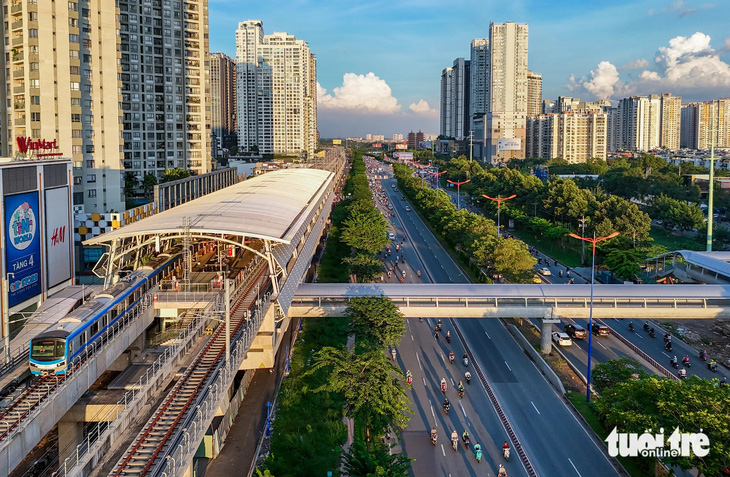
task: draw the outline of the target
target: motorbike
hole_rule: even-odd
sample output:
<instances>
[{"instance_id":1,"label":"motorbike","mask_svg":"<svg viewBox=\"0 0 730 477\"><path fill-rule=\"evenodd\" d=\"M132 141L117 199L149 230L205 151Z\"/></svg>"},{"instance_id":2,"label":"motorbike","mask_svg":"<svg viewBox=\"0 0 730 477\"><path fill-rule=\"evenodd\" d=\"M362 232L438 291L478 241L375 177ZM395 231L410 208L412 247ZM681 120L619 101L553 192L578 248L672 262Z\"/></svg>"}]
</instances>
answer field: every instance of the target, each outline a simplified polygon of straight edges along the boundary
<instances>
[{"instance_id":1,"label":"motorbike","mask_svg":"<svg viewBox=\"0 0 730 477\"><path fill-rule=\"evenodd\" d=\"M411 386L412 384L412 376L407 376L406 379L408 386Z\"/></svg>"},{"instance_id":2,"label":"motorbike","mask_svg":"<svg viewBox=\"0 0 730 477\"><path fill-rule=\"evenodd\" d=\"M467 366L468 367L469 362L468 357L464 356L463 358L463 362L464 366Z\"/></svg>"},{"instance_id":3,"label":"motorbike","mask_svg":"<svg viewBox=\"0 0 730 477\"><path fill-rule=\"evenodd\" d=\"M462 436L462 440L465 445L466 448L468 449L470 445L470 437L468 436Z\"/></svg>"},{"instance_id":4,"label":"motorbike","mask_svg":"<svg viewBox=\"0 0 730 477\"><path fill-rule=\"evenodd\" d=\"M634 331L634 327L633 322L629 322L628 327L629 331L633 332Z\"/></svg>"},{"instance_id":5,"label":"motorbike","mask_svg":"<svg viewBox=\"0 0 730 477\"><path fill-rule=\"evenodd\" d=\"M482 453L481 448L475 448L475 456L478 463L481 461L482 457Z\"/></svg>"},{"instance_id":6,"label":"motorbike","mask_svg":"<svg viewBox=\"0 0 730 477\"><path fill-rule=\"evenodd\" d=\"M713 372L717 372L717 367L718 367L717 363L713 361L707 364L708 369L712 371Z\"/></svg>"},{"instance_id":7,"label":"motorbike","mask_svg":"<svg viewBox=\"0 0 730 477\"><path fill-rule=\"evenodd\" d=\"M650 337L655 338L655 332L653 328L651 330L650 328L649 335Z\"/></svg>"},{"instance_id":8,"label":"motorbike","mask_svg":"<svg viewBox=\"0 0 730 477\"><path fill-rule=\"evenodd\" d=\"M471 376L471 374L470 373L466 373L465 377L467 384L470 384Z\"/></svg>"},{"instance_id":9,"label":"motorbike","mask_svg":"<svg viewBox=\"0 0 730 477\"><path fill-rule=\"evenodd\" d=\"M670 352L672 351L672 345L671 341L667 341L665 345L665 349Z\"/></svg>"},{"instance_id":10,"label":"motorbike","mask_svg":"<svg viewBox=\"0 0 730 477\"><path fill-rule=\"evenodd\" d=\"M664 337L664 341L665 343L671 341L671 335L669 333L665 333Z\"/></svg>"},{"instance_id":11,"label":"motorbike","mask_svg":"<svg viewBox=\"0 0 730 477\"><path fill-rule=\"evenodd\" d=\"M650 329L650 327L648 323L644 323L643 327L644 331L648 332Z\"/></svg>"},{"instance_id":12,"label":"motorbike","mask_svg":"<svg viewBox=\"0 0 730 477\"><path fill-rule=\"evenodd\" d=\"M452 440L452 448L455 450L453 451L457 451L458 445L458 439L457 437L453 437Z\"/></svg>"},{"instance_id":13,"label":"motorbike","mask_svg":"<svg viewBox=\"0 0 730 477\"><path fill-rule=\"evenodd\" d=\"M450 332L447 332L446 336L446 340L449 345L451 341L451 337Z\"/></svg>"},{"instance_id":14,"label":"motorbike","mask_svg":"<svg viewBox=\"0 0 730 477\"><path fill-rule=\"evenodd\" d=\"M691 365L689 359L683 359L683 364L684 366L689 368Z\"/></svg>"},{"instance_id":15,"label":"motorbike","mask_svg":"<svg viewBox=\"0 0 730 477\"><path fill-rule=\"evenodd\" d=\"M444 382L441 383L441 387L442 393L444 393L445 394L447 390L447 384Z\"/></svg>"},{"instance_id":16,"label":"motorbike","mask_svg":"<svg viewBox=\"0 0 730 477\"><path fill-rule=\"evenodd\" d=\"M708 356L705 350L701 350L699 354L699 358L704 361L707 361L708 357Z\"/></svg>"},{"instance_id":17,"label":"motorbike","mask_svg":"<svg viewBox=\"0 0 730 477\"><path fill-rule=\"evenodd\" d=\"M465 392L463 388L461 390L460 388L458 392L459 398L463 398L464 396L464 394Z\"/></svg>"},{"instance_id":18,"label":"motorbike","mask_svg":"<svg viewBox=\"0 0 730 477\"><path fill-rule=\"evenodd\" d=\"M449 355L449 360L451 364L453 364L455 359L454 355L452 354Z\"/></svg>"},{"instance_id":19,"label":"motorbike","mask_svg":"<svg viewBox=\"0 0 730 477\"><path fill-rule=\"evenodd\" d=\"M679 365L677 361L673 359L671 359L670 362L671 366L678 370L679 366Z\"/></svg>"},{"instance_id":20,"label":"motorbike","mask_svg":"<svg viewBox=\"0 0 730 477\"><path fill-rule=\"evenodd\" d=\"M687 375L686 370L684 369L682 369L678 371L678 375L679 379L686 379Z\"/></svg>"},{"instance_id":21,"label":"motorbike","mask_svg":"<svg viewBox=\"0 0 730 477\"><path fill-rule=\"evenodd\" d=\"M431 441L433 445L436 445L437 441L437 432L433 431L435 432L431 432L430 437Z\"/></svg>"},{"instance_id":22,"label":"motorbike","mask_svg":"<svg viewBox=\"0 0 730 477\"><path fill-rule=\"evenodd\" d=\"M503 455L506 460L509 461L510 454L510 450L508 447L504 447L506 448L503 448Z\"/></svg>"},{"instance_id":23,"label":"motorbike","mask_svg":"<svg viewBox=\"0 0 730 477\"><path fill-rule=\"evenodd\" d=\"M449 414L450 406L450 404L444 404L443 407L443 409L447 415Z\"/></svg>"}]
</instances>

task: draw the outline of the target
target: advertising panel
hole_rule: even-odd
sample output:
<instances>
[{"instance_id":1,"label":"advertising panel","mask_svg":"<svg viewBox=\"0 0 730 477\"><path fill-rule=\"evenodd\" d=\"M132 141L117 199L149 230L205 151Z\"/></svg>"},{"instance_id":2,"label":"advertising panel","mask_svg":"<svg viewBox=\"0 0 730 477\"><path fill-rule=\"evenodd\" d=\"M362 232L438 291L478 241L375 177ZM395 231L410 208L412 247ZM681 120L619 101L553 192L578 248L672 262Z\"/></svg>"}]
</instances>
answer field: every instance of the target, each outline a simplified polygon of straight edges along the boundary
<instances>
[{"instance_id":1,"label":"advertising panel","mask_svg":"<svg viewBox=\"0 0 730 477\"><path fill-rule=\"evenodd\" d=\"M48 289L71 278L71 235L69 206L68 187L61 187L53 189L46 189L45 194L45 220L46 226L45 231Z\"/></svg>"},{"instance_id":2,"label":"advertising panel","mask_svg":"<svg viewBox=\"0 0 730 477\"><path fill-rule=\"evenodd\" d=\"M6 252L7 273L11 274L8 278L9 287L8 300L10 307L29 299L33 298L41 293L40 261L39 198L37 192L32 192L4 197L5 204Z\"/></svg>"},{"instance_id":3,"label":"advertising panel","mask_svg":"<svg viewBox=\"0 0 730 477\"><path fill-rule=\"evenodd\" d=\"M500 138L498 141L498 145L497 149L499 152L504 151L519 151L521 148L521 141L519 138L513 139Z\"/></svg>"},{"instance_id":4,"label":"advertising panel","mask_svg":"<svg viewBox=\"0 0 730 477\"><path fill-rule=\"evenodd\" d=\"M405 150L407 149L407 145L405 144L396 144L395 147L396 150Z\"/></svg>"},{"instance_id":5,"label":"advertising panel","mask_svg":"<svg viewBox=\"0 0 730 477\"><path fill-rule=\"evenodd\" d=\"M392 155L396 158L403 161L413 161L413 153L411 152L396 152Z\"/></svg>"},{"instance_id":6,"label":"advertising panel","mask_svg":"<svg viewBox=\"0 0 730 477\"><path fill-rule=\"evenodd\" d=\"M341 139L333 139L332 142L333 145L341 145L342 143Z\"/></svg>"}]
</instances>

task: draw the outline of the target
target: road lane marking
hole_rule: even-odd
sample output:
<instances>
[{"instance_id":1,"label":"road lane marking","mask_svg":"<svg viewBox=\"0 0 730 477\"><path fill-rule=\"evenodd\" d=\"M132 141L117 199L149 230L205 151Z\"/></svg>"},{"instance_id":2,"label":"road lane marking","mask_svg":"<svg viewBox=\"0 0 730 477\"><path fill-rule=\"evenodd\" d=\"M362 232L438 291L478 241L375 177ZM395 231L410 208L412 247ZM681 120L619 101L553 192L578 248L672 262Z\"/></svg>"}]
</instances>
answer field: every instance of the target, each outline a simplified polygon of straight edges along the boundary
<instances>
[{"instance_id":1,"label":"road lane marking","mask_svg":"<svg viewBox=\"0 0 730 477\"><path fill-rule=\"evenodd\" d=\"M535 405L534 402L531 401L531 403L533 407L539 415L540 414L541 414Z\"/></svg>"},{"instance_id":2,"label":"road lane marking","mask_svg":"<svg viewBox=\"0 0 730 477\"><path fill-rule=\"evenodd\" d=\"M426 386L427 383L426 382L425 377L422 378L424 386Z\"/></svg>"},{"instance_id":3,"label":"road lane marking","mask_svg":"<svg viewBox=\"0 0 730 477\"><path fill-rule=\"evenodd\" d=\"M643 339L643 335L642 337L639 333L635 333L636 335L637 336L642 339Z\"/></svg>"},{"instance_id":4,"label":"road lane marking","mask_svg":"<svg viewBox=\"0 0 730 477\"><path fill-rule=\"evenodd\" d=\"M429 400L430 404L430 405L432 416L434 419L435 421L435 415L433 407L431 402ZM435 427L436 426L438 425L436 421Z\"/></svg>"},{"instance_id":5,"label":"road lane marking","mask_svg":"<svg viewBox=\"0 0 730 477\"><path fill-rule=\"evenodd\" d=\"M455 382L454 382L453 378L450 377L450 379L452 386L455 386Z\"/></svg>"},{"instance_id":6,"label":"road lane marking","mask_svg":"<svg viewBox=\"0 0 730 477\"><path fill-rule=\"evenodd\" d=\"M444 449L443 444L441 444L441 448L443 456L445 457L445 453Z\"/></svg>"},{"instance_id":7,"label":"road lane marking","mask_svg":"<svg viewBox=\"0 0 730 477\"><path fill-rule=\"evenodd\" d=\"M569 461L578 475L581 477L582 477L582 476L570 458L568 458Z\"/></svg>"},{"instance_id":8,"label":"road lane marking","mask_svg":"<svg viewBox=\"0 0 730 477\"><path fill-rule=\"evenodd\" d=\"M485 334L488 338L489 339L491 340L491 338L487 332L485 330Z\"/></svg>"},{"instance_id":9,"label":"road lane marking","mask_svg":"<svg viewBox=\"0 0 730 477\"><path fill-rule=\"evenodd\" d=\"M461 408L463 414L465 418L467 417L466 414L465 410L461 402L462 401L459 401L459 405Z\"/></svg>"},{"instance_id":10,"label":"road lane marking","mask_svg":"<svg viewBox=\"0 0 730 477\"><path fill-rule=\"evenodd\" d=\"M673 357L668 354L664 352L661 353L663 354L667 357L671 359Z\"/></svg>"},{"instance_id":11,"label":"road lane marking","mask_svg":"<svg viewBox=\"0 0 730 477\"><path fill-rule=\"evenodd\" d=\"M602 344L603 343L598 342L596 343L599 345L606 350L608 349Z\"/></svg>"},{"instance_id":12,"label":"road lane marking","mask_svg":"<svg viewBox=\"0 0 730 477\"><path fill-rule=\"evenodd\" d=\"M411 333L411 338L413 342L414 340L414 338L412 334Z\"/></svg>"},{"instance_id":13,"label":"road lane marking","mask_svg":"<svg viewBox=\"0 0 730 477\"><path fill-rule=\"evenodd\" d=\"M422 372L423 370L423 368L418 353L416 353L417 360L419 365L419 369L420 368Z\"/></svg>"},{"instance_id":14,"label":"road lane marking","mask_svg":"<svg viewBox=\"0 0 730 477\"><path fill-rule=\"evenodd\" d=\"M510 366L509 365L505 360L504 362L505 364L510 371L512 371Z\"/></svg>"}]
</instances>

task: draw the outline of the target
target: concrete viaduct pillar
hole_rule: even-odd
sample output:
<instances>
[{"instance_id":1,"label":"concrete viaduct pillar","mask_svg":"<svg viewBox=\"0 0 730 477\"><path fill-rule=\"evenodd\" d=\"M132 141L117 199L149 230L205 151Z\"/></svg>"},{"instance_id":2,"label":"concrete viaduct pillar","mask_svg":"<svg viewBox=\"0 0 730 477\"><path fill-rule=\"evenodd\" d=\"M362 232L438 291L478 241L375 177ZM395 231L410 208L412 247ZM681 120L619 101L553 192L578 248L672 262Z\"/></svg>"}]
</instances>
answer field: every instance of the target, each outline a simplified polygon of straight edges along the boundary
<instances>
[{"instance_id":1,"label":"concrete viaduct pillar","mask_svg":"<svg viewBox=\"0 0 730 477\"><path fill-rule=\"evenodd\" d=\"M58 442L59 462L62 467L64 460L75 453L78 445L85 439L84 428L87 423L96 422L104 422L113 420L125 407L116 403L95 403L92 401L104 399L100 396L86 403L80 401L71 408L58 423Z\"/></svg>"},{"instance_id":2,"label":"concrete viaduct pillar","mask_svg":"<svg viewBox=\"0 0 730 477\"><path fill-rule=\"evenodd\" d=\"M541 352L543 355L547 355L551 352L552 346L552 339L551 335L552 331L552 324L560 323L560 319L556 317L553 317L552 309L550 309L545 313L545 317L542 319L541 326L540 340L541 348Z\"/></svg>"}]
</instances>

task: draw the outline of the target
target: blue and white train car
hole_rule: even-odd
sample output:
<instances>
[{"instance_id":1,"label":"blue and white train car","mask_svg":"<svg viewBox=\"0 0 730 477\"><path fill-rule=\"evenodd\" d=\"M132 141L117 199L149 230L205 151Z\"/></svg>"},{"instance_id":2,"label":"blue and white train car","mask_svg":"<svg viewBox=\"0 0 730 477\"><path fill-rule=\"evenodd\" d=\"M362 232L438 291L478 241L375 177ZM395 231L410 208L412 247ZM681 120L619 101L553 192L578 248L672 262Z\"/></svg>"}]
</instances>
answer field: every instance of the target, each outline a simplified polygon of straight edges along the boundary
<instances>
[{"instance_id":1,"label":"blue and white train car","mask_svg":"<svg viewBox=\"0 0 730 477\"><path fill-rule=\"evenodd\" d=\"M31 340L29 348L29 366L32 374L38 375L66 373L71 363L85 352L88 346L98 339L126 313L135 307L149 290L155 286L175 265L180 255L172 257L168 255L161 265L153 269L154 266L146 266L126 276L112 286L72 311L57 323L38 334Z\"/></svg>"}]
</instances>

